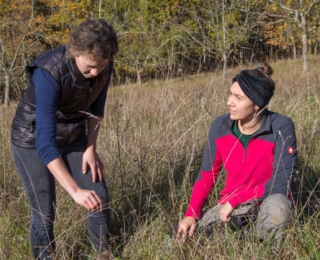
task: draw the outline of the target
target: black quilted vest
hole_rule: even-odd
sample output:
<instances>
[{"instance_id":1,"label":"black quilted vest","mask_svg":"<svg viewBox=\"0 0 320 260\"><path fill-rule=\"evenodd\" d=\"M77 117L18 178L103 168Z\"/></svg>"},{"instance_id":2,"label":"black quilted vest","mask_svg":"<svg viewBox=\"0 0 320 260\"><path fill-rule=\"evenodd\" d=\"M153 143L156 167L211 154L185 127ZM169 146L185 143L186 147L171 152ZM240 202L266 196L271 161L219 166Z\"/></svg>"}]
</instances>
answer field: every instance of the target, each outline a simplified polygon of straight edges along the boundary
<instances>
[{"instance_id":1,"label":"black quilted vest","mask_svg":"<svg viewBox=\"0 0 320 260\"><path fill-rule=\"evenodd\" d=\"M22 98L17 108L12 125L11 140L14 145L26 148L35 148L36 130L35 98L34 96L35 88L31 80L33 72L36 68L41 68L47 71L57 82L61 91L57 104L57 111L56 115L57 123L57 132L56 137L59 149L86 135L86 119L90 110L90 106L98 96L111 76L113 65L111 60L106 67L97 77L84 81L84 83L78 83L73 70L74 65L71 60L66 58L66 49L64 45L58 48L49 52L33 61L26 67L26 71L29 78L29 83L23 94Z\"/></svg>"}]
</instances>

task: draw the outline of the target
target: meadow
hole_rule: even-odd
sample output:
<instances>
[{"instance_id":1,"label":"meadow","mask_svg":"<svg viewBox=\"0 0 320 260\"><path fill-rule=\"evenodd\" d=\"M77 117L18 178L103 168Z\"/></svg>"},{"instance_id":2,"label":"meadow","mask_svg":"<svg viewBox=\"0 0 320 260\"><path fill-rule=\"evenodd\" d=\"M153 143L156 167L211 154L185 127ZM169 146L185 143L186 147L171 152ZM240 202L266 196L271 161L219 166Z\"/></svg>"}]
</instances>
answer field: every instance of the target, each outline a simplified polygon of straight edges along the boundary
<instances>
[{"instance_id":1,"label":"meadow","mask_svg":"<svg viewBox=\"0 0 320 260\"><path fill-rule=\"evenodd\" d=\"M105 175L111 199L112 225L110 244L110 251L103 256L98 256L92 251L86 232L86 211L74 202L68 194L57 184L57 203L55 229L57 250L55 259L305 259L320 259L320 117L320 56L310 57L310 69L307 74L302 73L302 60L286 60L271 62L275 72L273 78L276 83L276 93L267 108L291 117L295 125L299 157L299 163L294 184L293 191L297 204L294 210L294 220L290 223L284 243L276 250L266 242L261 242L252 234L245 235L229 231L223 236L217 237L212 241L200 241L196 235L186 243L174 242L171 251L165 247L163 241L172 228L183 216L189 201L192 187L201 163L208 130L212 121L216 116L228 112L226 102L232 77L245 67L239 67L229 70L227 79L223 79L220 72L188 76L161 81L153 80L140 86L133 84L111 87L108 94L105 116L102 122L98 145L98 152L105 166ZM16 105L13 101L8 109L1 107L0 146L0 260L32 259L28 238L30 218L26 196L11 156L10 129ZM224 177L222 173L205 207L214 206Z\"/></svg>"}]
</instances>

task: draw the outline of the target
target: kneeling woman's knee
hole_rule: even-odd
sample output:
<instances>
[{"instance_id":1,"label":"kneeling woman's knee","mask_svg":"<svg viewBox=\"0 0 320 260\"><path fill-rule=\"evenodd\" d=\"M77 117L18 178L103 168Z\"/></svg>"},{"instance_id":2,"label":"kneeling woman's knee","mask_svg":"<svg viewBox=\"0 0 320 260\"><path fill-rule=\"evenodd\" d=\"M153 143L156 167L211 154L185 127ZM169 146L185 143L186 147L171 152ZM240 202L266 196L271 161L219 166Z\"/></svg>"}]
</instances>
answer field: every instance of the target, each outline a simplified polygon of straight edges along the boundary
<instances>
[{"instance_id":1,"label":"kneeling woman's knee","mask_svg":"<svg viewBox=\"0 0 320 260\"><path fill-rule=\"evenodd\" d=\"M292 204L292 203L288 198L288 197L282 194L273 194L264 199L260 207L260 212L264 212L265 211L271 213L280 213L285 215L287 214L291 214Z\"/></svg>"},{"instance_id":2,"label":"kneeling woman's knee","mask_svg":"<svg viewBox=\"0 0 320 260\"><path fill-rule=\"evenodd\" d=\"M292 202L285 195L281 194L273 194L264 199L260 207L258 216L259 222L263 225L261 226L271 227L275 227L280 225L280 226L286 223L291 220L292 214Z\"/></svg>"},{"instance_id":3,"label":"kneeling woman's knee","mask_svg":"<svg viewBox=\"0 0 320 260\"><path fill-rule=\"evenodd\" d=\"M260 207L258 217L257 228L257 232L262 240L270 235L275 235L275 239L281 240L283 237L283 233L287 227L287 223L291 220L292 216L292 204L290 200L286 196L282 194L273 194L264 199Z\"/></svg>"}]
</instances>

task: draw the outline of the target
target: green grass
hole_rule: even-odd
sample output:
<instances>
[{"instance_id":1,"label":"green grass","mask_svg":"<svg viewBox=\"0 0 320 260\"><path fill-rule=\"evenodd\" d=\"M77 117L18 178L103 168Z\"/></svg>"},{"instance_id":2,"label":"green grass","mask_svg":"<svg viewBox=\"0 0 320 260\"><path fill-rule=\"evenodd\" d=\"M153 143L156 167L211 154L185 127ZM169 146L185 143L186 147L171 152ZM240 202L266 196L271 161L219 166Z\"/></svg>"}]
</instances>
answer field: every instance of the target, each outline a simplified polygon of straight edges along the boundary
<instances>
[{"instance_id":1,"label":"green grass","mask_svg":"<svg viewBox=\"0 0 320 260\"><path fill-rule=\"evenodd\" d=\"M196 236L185 244L174 243L172 251L168 251L163 247L163 242L168 232L183 216L187 206L194 181L201 164L207 133L212 120L217 116L228 111L226 102L232 77L242 68L229 71L227 80L223 80L219 73L198 75L165 81L154 81L143 84L141 88L135 84L113 87L109 90L105 116L101 128L99 139L98 151L105 166L105 174L111 198L110 207L112 211L112 234L108 256L99 257L92 251L86 232L86 211L74 203L64 190L58 186L57 211L55 230L57 249L56 259L245 259L320 259L319 181L320 177L320 137L319 126L320 102L320 57L311 57L309 75L303 75L301 60L288 60L271 63L275 71L276 92L269 106L271 110L282 113L292 118L295 124L298 145L299 163L294 192L298 202L294 220L287 232L287 236L280 249L276 253L268 242L260 242L252 233L244 237L239 234L229 233L212 241L199 242ZM1 138L0 147L2 152L0 156L0 259L31 259L32 256L28 240L30 219L27 201L19 176L14 167L11 154L10 135L11 122L15 108L15 103L8 109L0 108L0 134ZM207 207L215 203L224 179L222 175L208 201Z\"/></svg>"}]
</instances>

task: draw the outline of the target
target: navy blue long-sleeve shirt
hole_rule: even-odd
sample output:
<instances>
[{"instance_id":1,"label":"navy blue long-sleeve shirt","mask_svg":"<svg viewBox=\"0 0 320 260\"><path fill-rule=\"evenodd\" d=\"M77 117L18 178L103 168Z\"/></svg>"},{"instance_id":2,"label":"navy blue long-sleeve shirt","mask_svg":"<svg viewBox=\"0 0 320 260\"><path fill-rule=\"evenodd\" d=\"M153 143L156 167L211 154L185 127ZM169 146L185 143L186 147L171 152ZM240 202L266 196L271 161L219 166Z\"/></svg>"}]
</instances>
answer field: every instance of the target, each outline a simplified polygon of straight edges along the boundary
<instances>
[{"instance_id":1,"label":"navy blue long-sleeve shirt","mask_svg":"<svg viewBox=\"0 0 320 260\"><path fill-rule=\"evenodd\" d=\"M40 68L33 71L32 80L35 87L36 115L36 148L41 158L44 162L46 164L59 157L60 155L56 139L56 120L57 104L60 93L60 87L53 77L46 71ZM90 113L96 116L104 117L104 108L106 100L108 86L110 81L108 81L97 99L93 103L90 108Z\"/></svg>"}]
</instances>

